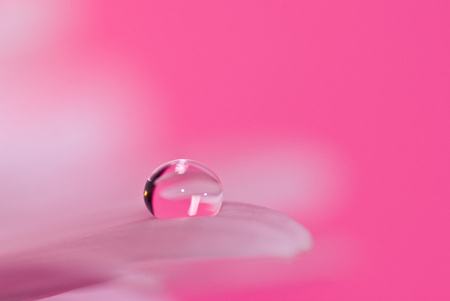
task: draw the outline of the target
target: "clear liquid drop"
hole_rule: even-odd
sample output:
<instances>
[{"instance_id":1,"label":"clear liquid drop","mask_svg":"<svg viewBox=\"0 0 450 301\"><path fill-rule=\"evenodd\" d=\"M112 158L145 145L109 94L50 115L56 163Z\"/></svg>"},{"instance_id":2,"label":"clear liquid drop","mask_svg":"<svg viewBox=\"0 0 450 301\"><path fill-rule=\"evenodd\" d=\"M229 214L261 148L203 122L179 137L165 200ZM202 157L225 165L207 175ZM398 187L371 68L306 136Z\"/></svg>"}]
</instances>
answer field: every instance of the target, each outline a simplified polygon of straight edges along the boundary
<instances>
[{"instance_id":1,"label":"clear liquid drop","mask_svg":"<svg viewBox=\"0 0 450 301\"><path fill-rule=\"evenodd\" d=\"M180 159L165 163L156 169L147 180L144 191L144 198L146 206L155 217L160 218L174 218L200 216L213 216L218 213L222 204L223 196L223 190L219 179L210 169L198 162L190 160Z\"/></svg>"}]
</instances>

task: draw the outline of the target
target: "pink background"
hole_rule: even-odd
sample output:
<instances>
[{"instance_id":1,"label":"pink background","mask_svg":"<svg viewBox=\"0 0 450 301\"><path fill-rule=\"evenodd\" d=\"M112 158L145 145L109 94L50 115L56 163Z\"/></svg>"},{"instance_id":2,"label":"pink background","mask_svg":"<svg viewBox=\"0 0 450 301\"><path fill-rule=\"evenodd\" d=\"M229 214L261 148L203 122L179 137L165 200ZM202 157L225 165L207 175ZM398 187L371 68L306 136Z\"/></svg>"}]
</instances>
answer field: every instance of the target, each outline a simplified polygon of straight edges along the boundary
<instances>
[{"instance_id":1,"label":"pink background","mask_svg":"<svg viewBox=\"0 0 450 301\"><path fill-rule=\"evenodd\" d=\"M225 200L258 204L286 213L310 230L316 242L313 251L289 262L218 261L199 263L180 269L170 263L157 267L164 279L162 288L152 298L163 300L449 300L450 158L450 39L450 4L445 1L393 1L144 1L0 1L0 251L0 255L114 225L119 211L146 210L141 195L147 175L165 161L187 157L207 164L223 181ZM94 300L111 294L129 300L147 300L147 296L129 291L120 293L99 287L88 292ZM72 300L69 294L54 300Z\"/></svg>"}]
</instances>

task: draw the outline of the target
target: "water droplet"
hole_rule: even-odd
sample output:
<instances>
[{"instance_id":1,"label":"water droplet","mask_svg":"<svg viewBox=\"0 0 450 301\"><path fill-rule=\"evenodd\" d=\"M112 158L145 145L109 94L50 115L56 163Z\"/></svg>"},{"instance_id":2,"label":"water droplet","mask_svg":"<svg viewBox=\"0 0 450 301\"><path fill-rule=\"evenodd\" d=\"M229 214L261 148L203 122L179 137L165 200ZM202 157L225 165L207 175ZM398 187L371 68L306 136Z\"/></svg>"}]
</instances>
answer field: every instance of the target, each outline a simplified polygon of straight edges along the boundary
<instances>
[{"instance_id":1,"label":"water droplet","mask_svg":"<svg viewBox=\"0 0 450 301\"><path fill-rule=\"evenodd\" d=\"M198 162L190 160L180 159L165 163L156 169L147 180L144 191L144 198L146 206L155 217L160 218L174 218L194 216L213 216L217 214L221 206L223 198L223 193L222 186L218 178L210 169Z\"/></svg>"}]
</instances>

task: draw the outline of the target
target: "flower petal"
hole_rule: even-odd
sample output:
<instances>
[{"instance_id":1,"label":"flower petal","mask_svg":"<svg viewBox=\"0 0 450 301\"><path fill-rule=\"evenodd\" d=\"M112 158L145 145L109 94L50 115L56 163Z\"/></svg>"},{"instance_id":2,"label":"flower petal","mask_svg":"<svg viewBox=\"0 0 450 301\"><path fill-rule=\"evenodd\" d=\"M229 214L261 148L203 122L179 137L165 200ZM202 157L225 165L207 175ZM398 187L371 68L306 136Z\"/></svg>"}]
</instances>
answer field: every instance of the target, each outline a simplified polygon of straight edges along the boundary
<instances>
[{"instance_id":1,"label":"flower petal","mask_svg":"<svg viewBox=\"0 0 450 301\"><path fill-rule=\"evenodd\" d=\"M217 217L205 217L174 219L158 219L150 218L122 225L96 235L18 256L0 259L0 283L7 283L0 289L0 300L19 300L51 295L107 280L119 276L118 272L129 264L163 260L183 260L217 258L242 258L276 256L287 257L308 250L313 243L309 232L292 219L283 214L266 208L253 205L236 203L225 203ZM36 269L41 272L32 273ZM12 279L9 275L15 275Z\"/></svg>"}]
</instances>

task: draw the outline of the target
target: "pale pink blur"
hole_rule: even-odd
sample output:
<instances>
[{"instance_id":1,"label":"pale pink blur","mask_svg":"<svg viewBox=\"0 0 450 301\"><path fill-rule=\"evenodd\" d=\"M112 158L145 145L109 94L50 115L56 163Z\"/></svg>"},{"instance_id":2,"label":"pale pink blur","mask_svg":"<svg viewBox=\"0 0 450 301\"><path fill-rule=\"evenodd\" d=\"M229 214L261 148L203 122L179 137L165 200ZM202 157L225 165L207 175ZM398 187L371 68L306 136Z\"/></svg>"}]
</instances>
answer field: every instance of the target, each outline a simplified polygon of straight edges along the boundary
<instances>
[{"instance_id":1,"label":"pale pink blur","mask_svg":"<svg viewBox=\"0 0 450 301\"><path fill-rule=\"evenodd\" d=\"M290 262L218 261L192 264L182 269L170 262L151 267L155 277L142 266L143 277L122 289L113 284L58 296L53 300L74 300L85 294L98 298L140 300L156 282L155 300L449 300L450 163L450 38L450 3L443 1L231 1L136 1L0 1L0 211L0 255L21 251L65 238L77 237L119 224L123 216L147 213L141 196L146 179L154 168L171 159L188 158L207 164L223 183L225 200L258 204L283 212L307 227L315 239L313 251Z\"/></svg>"}]
</instances>

